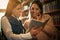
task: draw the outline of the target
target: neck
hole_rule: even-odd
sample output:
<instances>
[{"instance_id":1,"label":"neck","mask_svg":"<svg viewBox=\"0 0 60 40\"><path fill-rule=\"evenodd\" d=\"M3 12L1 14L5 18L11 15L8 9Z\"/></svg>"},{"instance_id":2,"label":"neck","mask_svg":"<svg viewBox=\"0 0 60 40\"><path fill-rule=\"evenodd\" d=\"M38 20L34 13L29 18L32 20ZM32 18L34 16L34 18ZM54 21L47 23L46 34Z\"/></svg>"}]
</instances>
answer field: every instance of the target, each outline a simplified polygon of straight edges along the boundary
<instances>
[{"instance_id":1,"label":"neck","mask_svg":"<svg viewBox=\"0 0 60 40\"><path fill-rule=\"evenodd\" d=\"M16 16L12 15L14 18L18 18Z\"/></svg>"}]
</instances>

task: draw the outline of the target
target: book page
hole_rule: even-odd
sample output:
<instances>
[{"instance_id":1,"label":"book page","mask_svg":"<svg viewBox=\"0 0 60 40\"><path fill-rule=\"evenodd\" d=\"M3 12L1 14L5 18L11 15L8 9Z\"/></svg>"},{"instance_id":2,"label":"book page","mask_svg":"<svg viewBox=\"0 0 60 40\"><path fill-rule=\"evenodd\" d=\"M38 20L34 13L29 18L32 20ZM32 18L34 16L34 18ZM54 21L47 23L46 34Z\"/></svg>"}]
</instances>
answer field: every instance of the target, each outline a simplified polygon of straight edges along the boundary
<instances>
[{"instance_id":1,"label":"book page","mask_svg":"<svg viewBox=\"0 0 60 40\"><path fill-rule=\"evenodd\" d=\"M40 28L38 27L43 27L47 22L49 19L44 22L42 22L35 20L31 20L30 25L29 23L29 28L25 31L28 32L29 32L34 25L35 29Z\"/></svg>"}]
</instances>

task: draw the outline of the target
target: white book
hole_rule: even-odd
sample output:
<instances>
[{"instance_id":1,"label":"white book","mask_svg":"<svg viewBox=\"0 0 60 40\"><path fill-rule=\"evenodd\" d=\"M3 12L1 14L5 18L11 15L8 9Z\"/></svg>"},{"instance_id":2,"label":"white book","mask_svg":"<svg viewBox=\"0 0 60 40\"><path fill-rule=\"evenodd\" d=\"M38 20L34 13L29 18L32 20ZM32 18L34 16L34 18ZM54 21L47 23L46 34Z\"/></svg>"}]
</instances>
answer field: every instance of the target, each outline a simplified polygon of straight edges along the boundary
<instances>
[{"instance_id":1,"label":"white book","mask_svg":"<svg viewBox=\"0 0 60 40\"><path fill-rule=\"evenodd\" d=\"M35 20L31 20L30 25L29 23L29 28L25 31L28 32L29 32L33 26L35 29L42 27L46 24L49 19L44 22L42 22Z\"/></svg>"}]
</instances>

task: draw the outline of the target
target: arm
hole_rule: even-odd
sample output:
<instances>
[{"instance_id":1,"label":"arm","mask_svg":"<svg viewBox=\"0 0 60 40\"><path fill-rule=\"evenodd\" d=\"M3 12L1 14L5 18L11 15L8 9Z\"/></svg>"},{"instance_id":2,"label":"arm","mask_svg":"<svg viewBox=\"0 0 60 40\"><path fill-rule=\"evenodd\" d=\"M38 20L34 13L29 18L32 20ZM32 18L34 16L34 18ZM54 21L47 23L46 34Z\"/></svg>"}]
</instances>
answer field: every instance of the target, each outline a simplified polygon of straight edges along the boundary
<instances>
[{"instance_id":1,"label":"arm","mask_svg":"<svg viewBox=\"0 0 60 40\"><path fill-rule=\"evenodd\" d=\"M49 39L49 36L51 36L54 35L56 33L56 28L54 27L54 24L53 24L53 19L51 18L51 16L44 16L43 20L44 20L49 18L49 20L46 25L44 26L44 29L37 35L38 40L44 39L43 40L48 40ZM45 32L42 31L44 30ZM46 33L48 33L47 35ZM46 33L45 32L46 32Z\"/></svg>"},{"instance_id":2,"label":"arm","mask_svg":"<svg viewBox=\"0 0 60 40\"><path fill-rule=\"evenodd\" d=\"M51 16L48 16L45 18L49 17L49 20L45 26L44 30L50 34L54 34L55 31L56 33L56 29L53 23L53 20Z\"/></svg>"},{"instance_id":3,"label":"arm","mask_svg":"<svg viewBox=\"0 0 60 40\"><path fill-rule=\"evenodd\" d=\"M30 27L29 26L30 21L28 20L27 19L24 23L24 27L26 30Z\"/></svg>"},{"instance_id":4,"label":"arm","mask_svg":"<svg viewBox=\"0 0 60 40\"><path fill-rule=\"evenodd\" d=\"M5 17L3 17L2 20L2 28L4 33L9 40L12 39L16 40L27 39L31 39L32 38L30 34L30 32L25 34L14 34L12 31L11 26L7 18Z\"/></svg>"}]
</instances>

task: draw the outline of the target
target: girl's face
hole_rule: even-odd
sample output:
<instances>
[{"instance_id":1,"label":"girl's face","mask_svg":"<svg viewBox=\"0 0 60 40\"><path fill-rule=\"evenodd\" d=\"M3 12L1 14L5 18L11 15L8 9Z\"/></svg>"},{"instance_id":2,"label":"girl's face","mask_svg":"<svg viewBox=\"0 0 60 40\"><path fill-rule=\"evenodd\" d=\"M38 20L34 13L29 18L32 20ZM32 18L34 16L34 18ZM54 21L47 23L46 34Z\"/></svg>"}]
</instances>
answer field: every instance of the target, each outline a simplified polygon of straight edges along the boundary
<instances>
[{"instance_id":1,"label":"girl's face","mask_svg":"<svg viewBox=\"0 0 60 40\"><path fill-rule=\"evenodd\" d=\"M22 8L20 4L18 5L14 8L12 12L15 17L18 18L20 16L22 11L21 12L21 8Z\"/></svg>"},{"instance_id":2,"label":"girl's face","mask_svg":"<svg viewBox=\"0 0 60 40\"><path fill-rule=\"evenodd\" d=\"M40 15L40 9L37 4L34 3L34 5L33 3L30 9L31 16L36 19L37 19L38 15L40 18L41 13Z\"/></svg>"}]
</instances>

